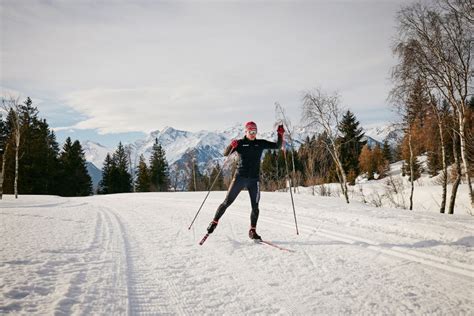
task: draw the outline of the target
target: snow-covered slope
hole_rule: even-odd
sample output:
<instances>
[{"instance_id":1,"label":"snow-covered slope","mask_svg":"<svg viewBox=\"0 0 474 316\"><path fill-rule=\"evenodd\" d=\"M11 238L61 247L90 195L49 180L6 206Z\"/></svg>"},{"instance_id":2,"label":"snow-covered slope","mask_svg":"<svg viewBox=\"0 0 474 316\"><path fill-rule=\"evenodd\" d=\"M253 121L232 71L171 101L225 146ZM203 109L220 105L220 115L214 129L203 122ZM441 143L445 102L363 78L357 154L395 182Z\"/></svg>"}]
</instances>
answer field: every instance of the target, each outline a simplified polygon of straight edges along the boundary
<instances>
[{"instance_id":1,"label":"snow-covered slope","mask_svg":"<svg viewBox=\"0 0 474 316\"><path fill-rule=\"evenodd\" d=\"M192 230L187 229L206 192L179 193L123 194L77 198L63 198L47 196L22 196L17 200L7 195L0 205L1 228L0 277L0 313L47 315L55 314L114 315L251 315L255 314L308 315L380 315L407 314L472 315L474 311L473 278L474 217L373 208L356 202L346 205L342 199L297 195L295 199L300 234L296 236L289 193L262 193L258 230L264 238L294 251L286 252L264 245L255 244L248 239L249 203L247 195L243 192L220 221L219 226L202 247L197 244L214 212L225 196L225 192L212 192Z\"/></svg>"},{"instance_id":2,"label":"snow-covered slope","mask_svg":"<svg viewBox=\"0 0 474 316\"><path fill-rule=\"evenodd\" d=\"M394 207L404 209L409 209L409 199L411 186L409 176L402 176L402 168L403 162L399 161L391 164L386 177L374 180L367 180L366 175L360 176L356 179L356 185L348 187L350 201L357 201L365 203L369 205L380 207ZM416 211L439 212L441 203L442 192L441 179L441 175L432 177L424 170L419 178L414 183L413 210ZM318 185L311 187L302 187L298 188L297 192L303 194L311 194L338 197L342 196L341 191L340 183L329 183L331 184ZM468 188L466 183L460 183L456 197L455 214L467 214L474 215L474 209L471 207ZM419 156L417 158L423 169L427 171L427 156ZM448 184L447 197L447 206L449 202L451 196L452 184ZM446 213L448 209L446 206Z\"/></svg>"}]
</instances>

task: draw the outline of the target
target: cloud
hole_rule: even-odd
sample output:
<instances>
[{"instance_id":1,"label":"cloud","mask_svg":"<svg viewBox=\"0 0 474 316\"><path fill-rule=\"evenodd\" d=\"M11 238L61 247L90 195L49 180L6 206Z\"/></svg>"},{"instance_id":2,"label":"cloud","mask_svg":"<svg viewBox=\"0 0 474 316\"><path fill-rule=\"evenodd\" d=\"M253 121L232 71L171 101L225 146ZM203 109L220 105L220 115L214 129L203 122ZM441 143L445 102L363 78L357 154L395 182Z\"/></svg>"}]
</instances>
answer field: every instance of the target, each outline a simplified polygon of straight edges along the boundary
<instances>
[{"instance_id":1,"label":"cloud","mask_svg":"<svg viewBox=\"0 0 474 316\"><path fill-rule=\"evenodd\" d=\"M299 119L301 92L319 85L329 90L338 90L349 107L367 104L366 111L380 102L382 92L373 93L374 85L384 81L392 62L389 40L394 31L394 14L400 2L360 1L300 1L296 2L250 1L206 2L182 1L175 2L125 1L102 2L98 1L8 1L2 4L2 25L1 34L4 44L1 49L2 85L14 87L23 91L35 91L37 96L47 101L44 108L51 113L58 112L57 105L65 106L53 125L81 130L93 129L103 134L136 131L148 132L169 125L189 130L219 129L236 121L254 120L269 128L274 120L274 102L279 101L295 121ZM70 109L74 120L64 118Z\"/></svg>"},{"instance_id":2,"label":"cloud","mask_svg":"<svg viewBox=\"0 0 474 316\"><path fill-rule=\"evenodd\" d=\"M183 85L174 87L124 89L95 89L79 91L72 93L65 98L64 102L77 112L83 114L87 117L74 125L62 128L83 129L97 129L100 134L140 131L149 132L168 125L189 130L194 130L206 128L214 128L223 124L218 121L225 121L224 125L233 122L237 119L252 113L256 114L262 111L262 107L252 101L263 97L268 93L265 88L252 90L225 89L208 86L204 84ZM267 108L262 112L272 112L272 108ZM211 120L215 120L215 124L209 124Z\"/></svg>"}]
</instances>

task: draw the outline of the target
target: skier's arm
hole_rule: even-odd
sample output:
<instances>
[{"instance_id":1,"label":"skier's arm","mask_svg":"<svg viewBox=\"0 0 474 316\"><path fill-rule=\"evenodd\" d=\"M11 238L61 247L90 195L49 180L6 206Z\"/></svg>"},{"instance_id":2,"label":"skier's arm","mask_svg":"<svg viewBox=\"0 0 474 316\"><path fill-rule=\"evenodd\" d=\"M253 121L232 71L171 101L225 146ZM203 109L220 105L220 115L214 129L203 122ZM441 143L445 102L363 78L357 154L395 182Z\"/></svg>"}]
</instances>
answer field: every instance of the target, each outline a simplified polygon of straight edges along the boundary
<instances>
[{"instance_id":1,"label":"skier's arm","mask_svg":"<svg viewBox=\"0 0 474 316\"><path fill-rule=\"evenodd\" d=\"M238 145L238 141L234 139L235 140L232 140L230 144L227 147L224 152L224 156L228 156L231 153L235 151Z\"/></svg>"},{"instance_id":2,"label":"skier's arm","mask_svg":"<svg viewBox=\"0 0 474 316\"><path fill-rule=\"evenodd\" d=\"M284 131L283 125L280 125L277 130L278 135L278 139L277 142L264 141L264 149L279 149L282 145L283 141L283 137Z\"/></svg>"}]
</instances>

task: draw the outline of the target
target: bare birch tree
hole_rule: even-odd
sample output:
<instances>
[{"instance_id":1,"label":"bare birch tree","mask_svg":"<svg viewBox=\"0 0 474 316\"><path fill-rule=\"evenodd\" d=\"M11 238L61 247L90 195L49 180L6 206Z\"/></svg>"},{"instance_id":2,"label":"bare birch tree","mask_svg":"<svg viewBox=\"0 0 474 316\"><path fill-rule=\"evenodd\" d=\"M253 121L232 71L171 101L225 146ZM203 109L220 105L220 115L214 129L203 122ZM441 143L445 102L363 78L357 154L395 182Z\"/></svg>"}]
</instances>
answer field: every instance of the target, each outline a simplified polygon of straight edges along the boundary
<instances>
[{"instance_id":1,"label":"bare birch tree","mask_svg":"<svg viewBox=\"0 0 474 316\"><path fill-rule=\"evenodd\" d=\"M14 193L16 200L18 197L18 186L19 164L19 153L21 137L21 123L19 115L21 107L19 102L19 98L9 97L8 99L2 98L2 107L4 111L10 115L11 119L11 137L13 138L13 142L15 153L15 166L14 189ZM2 171L2 179L4 175ZM3 188L3 182L2 185Z\"/></svg>"},{"instance_id":2,"label":"bare birch tree","mask_svg":"<svg viewBox=\"0 0 474 316\"><path fill-rule=\"evenodd\" d=\"M328 95L319 88L317 88L313 91L310 91L305 94L303 100L303 116L302 120L309 126L314 126L322 130L326 133L328 139L328 143L326 143L326 148L330 154L336 166L337 174L340 181L341 189L347 203L349 203L348 191L346 174L340 158L340 144L336 141L340 134L339 130L337 128L343 115L344 111L341 107L339 94L335 93Z\"/></svg>"},{"instance_id":3,"label":"bare birch tree","mask_svg":"<svg viewBox=\"0 0 474 316\"><path fill-rule=\"evenodd\" d=\"M10 143L6 142L4 147L2 151L2 156L3 154L2 161L2 169L0 175L0 201L3 197L3 186L5 175L5 171L6 161L8 153L9 148L9 144Z\"/></svg>"},{"instance_id":4,"label":"bare birch tree","mask_svg":"<svg viewBox=\"0 0 474 316\"><path fill-rule=\"evenodd\" d=\"M472 42L474 29L472 4L470 0L438 0L434 5L417 3L406 7L400 11L398 18L399 26L399 35L394 50L402 54L408 52L411 56L411 62L417 67L413 67L433 89L437 90L447 101L456 115L457 123L457 128L456 132L459 136L460 155L471 200L471 204L474 208L474 196L469 172L470 168L467 153L467 146L472 140L466 132L466 128L468 108L468 98L472 93L473 70L472 65Z\"/></svg>"},{"instance_id":5,"label":"bare birch tree","mask_svg":"<svg viewBox=\"0 0 474 316\"><path fill-rule=\"evenodd\" d=\"M296 192L298 184L296 180L296 172L294 156L295 150L294 145L293 130L291 122L287 117L285 111L282 107L278 102L275 102L275 108L277 119L277 121L279 121L284 125L286 132L289 137L290 142L290 146L292 153L291 157L292 163L292 177L293 189L296 194ZM286 150L285 148L282 150Z\"/></svg>"},{"instance_id":6,"label":"bare birch tree","mask_svg":"<svg viewBox=\"0 0 474 316\"><path fill-rule=\"evenodd\" d=\"M447 162L446 139L446 128L447 130L446 121L446 109L442 106L443 102L438 101L438 100L433 94L431 90L429 90L430 104L431 107L435 116L436 122L438 129L438 134L440 142L441 153L442 163L442 197L440 207L440 213L445 213L447 198L448 170Z\"/></svg>"}]
</instances>

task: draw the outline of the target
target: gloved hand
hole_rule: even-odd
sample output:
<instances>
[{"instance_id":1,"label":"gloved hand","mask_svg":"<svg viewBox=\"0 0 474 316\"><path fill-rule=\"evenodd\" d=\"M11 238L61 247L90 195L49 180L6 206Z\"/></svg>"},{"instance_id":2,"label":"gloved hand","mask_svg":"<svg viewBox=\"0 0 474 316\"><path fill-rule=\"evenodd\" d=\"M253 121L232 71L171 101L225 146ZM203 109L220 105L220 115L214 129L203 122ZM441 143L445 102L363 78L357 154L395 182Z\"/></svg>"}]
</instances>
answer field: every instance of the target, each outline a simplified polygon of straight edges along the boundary
<instances>
[{"instance_id":1,"label":"gloved hand","mask_svg":"<svg viewBox=\"0 0 474 316\"><path fill-rule=\"evenodd\" d=\"M278 126L277 131L278 134L283 136L283 135L285 131L284 127L282 124Z\"/></svg>"},{"instance_id":2,"label":"gloved hand","mask_svg":"<svg viewBox=\"0 0 474 316\"><path fill-rule=\"evenodd\" d=\"M238 145L238 141L235 139L233 139L230 144L230 145L234 151L236 149Z\"/></svg>"}]
</instances>

